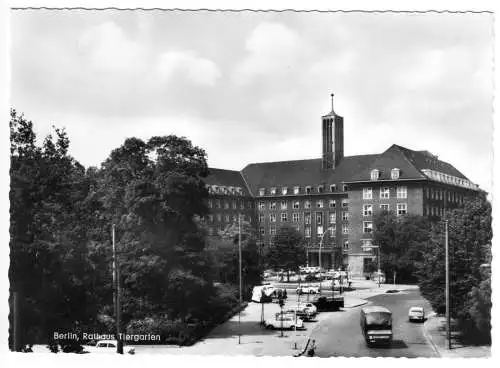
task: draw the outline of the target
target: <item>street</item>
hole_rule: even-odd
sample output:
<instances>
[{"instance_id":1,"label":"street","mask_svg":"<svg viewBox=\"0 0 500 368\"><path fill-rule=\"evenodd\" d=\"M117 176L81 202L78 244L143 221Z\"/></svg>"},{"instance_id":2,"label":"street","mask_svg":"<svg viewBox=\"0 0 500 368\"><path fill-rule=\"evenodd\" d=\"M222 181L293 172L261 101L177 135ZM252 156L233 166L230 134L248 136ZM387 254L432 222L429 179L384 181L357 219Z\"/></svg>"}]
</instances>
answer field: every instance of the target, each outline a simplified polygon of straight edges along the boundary
<instances>
[{"instance_id":1,"label":"street","mask_svg":"<svg viewBox=\"0 0 500 368\"><path fill-rule=\"evenodd\" d=\"M430 305L421 296L418 290L408 290L392 294L381 294L367 299L370 303L385 306L393 312L393 344L389 347L367 347L360 329L359 319L361 307L354 308L332 313L317 326L312 333L311 338L316 340L317 349L315 354L320 357L334 357L338 356L351 357L436 357L437 355L425 337L422 324L408 322L408 309L412 306L423 306L426 311L431 311Z\"/></svg>"}]
</instances>

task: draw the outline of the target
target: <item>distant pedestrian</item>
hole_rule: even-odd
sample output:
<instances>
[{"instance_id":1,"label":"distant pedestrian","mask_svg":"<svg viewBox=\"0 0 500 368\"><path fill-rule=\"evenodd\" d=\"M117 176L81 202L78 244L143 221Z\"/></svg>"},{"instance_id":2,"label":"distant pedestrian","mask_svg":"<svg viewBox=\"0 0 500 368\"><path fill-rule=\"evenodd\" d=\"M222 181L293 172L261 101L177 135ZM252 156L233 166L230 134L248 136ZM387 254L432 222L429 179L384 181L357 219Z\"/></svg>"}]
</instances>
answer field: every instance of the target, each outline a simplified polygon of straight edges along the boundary
<instances>
[{"instance_id":1,"label":"distant pedestrian","mask_svg":"<svg viewBox=\"0 0 500 368\"><path fill-rule=\"evenodd\" d=\"M284 289L283 294L283 298L286 299L287 299L287 293L286 289Z\"/></svg>"}]
</instances>

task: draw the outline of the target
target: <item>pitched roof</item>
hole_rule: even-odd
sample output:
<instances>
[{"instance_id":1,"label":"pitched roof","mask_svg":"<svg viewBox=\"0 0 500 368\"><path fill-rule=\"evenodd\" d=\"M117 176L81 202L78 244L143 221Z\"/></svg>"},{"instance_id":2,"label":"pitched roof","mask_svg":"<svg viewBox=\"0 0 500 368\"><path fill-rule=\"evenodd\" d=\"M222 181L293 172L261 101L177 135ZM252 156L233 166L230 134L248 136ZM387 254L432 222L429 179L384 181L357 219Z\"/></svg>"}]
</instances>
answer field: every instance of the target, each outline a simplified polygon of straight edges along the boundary
<instances>
[{"instance_id":1,"label":"pitched roof","mask_svg":"<svg viewBox=\"0 0 500 368\"><path fill-rule=\"evenodd\" d=\"M290 161L259 163L248 164L242 171L243 176L248 184L251 192L255 194L259 188L280 187L285 186L291 188L295 186L301 186L325 184L325 185L336 184L338 185L348 179L352 174L362 170L374 160L379 155L360 155L356 156L348 156L343 158L338 166L334 169L322 170L322 160L318 159L298 160Z\"/></svg>"},{"instance_id":2,"label":"pitched roof","mask_svg":"<svg viewBox=\"0 0 500 368\"><path fill-rule=\"evenodd\" d=\"M209 175L204 179L205 183L209 185L213 185L238 187L242 188L245 196L249 194L248 188L240 172L241 171L228 170L213 168L209 168Z\"/></svg>"},{"instance_id":3,"label":"pitched roof","mask_svg":"<svg viewBox=\"0 0 500 368\"><path fill-rule=\"evenodd\" d=\"M363 170L352 176L350 181L370 181L370 172L374 169L379 170L379 180L391 180L391 170L395 168L401 169L399 179L425 179L426 175L420 170L429 169L466 179L466 177L450 164L437 159L438 158L427 151L416 151L400 146L394 144Z\"/></svg>"}]
</instances>

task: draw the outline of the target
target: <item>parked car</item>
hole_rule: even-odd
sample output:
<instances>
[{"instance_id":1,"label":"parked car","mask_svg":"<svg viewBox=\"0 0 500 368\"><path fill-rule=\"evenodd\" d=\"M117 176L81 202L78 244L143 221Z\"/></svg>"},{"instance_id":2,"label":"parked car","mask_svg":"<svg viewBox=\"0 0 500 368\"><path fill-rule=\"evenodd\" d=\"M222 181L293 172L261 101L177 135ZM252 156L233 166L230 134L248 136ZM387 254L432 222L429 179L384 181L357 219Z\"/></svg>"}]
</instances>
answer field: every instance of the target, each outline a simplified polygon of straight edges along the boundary
<instances>
[{"instance_id":1,"label":"parked car","mask_svg":"<svg viewBox=\"0 0 500 368\"><path fill-rule=\"evenodd\" d=\"M85 347L83 352L96 353L107 353L111 354L117 352L117 344L118 344L116 340L100 340L94 345L90 345ZM126 354L131 354L131 355L135 354L135 347L123 346L123 353Z\"/></svg>"},{"instance_id":2,"label":"parked car","mask_svg":"<svg viewBox=\"0 0 500 368\"><path fill-rule=\"evenodd\" d=\"M303 304L299 304L299 308L304 308L307 312L316 315L318 311L317 312L317 307L312 303L305 303Z\"/></svg>"},{"instance_id":3,"label":"parked car","mask_svg":"<svg viewBox=\"0 0 500 368\"><path fill-rule=\"evenodd\" d=\"M339 309L344 307L344 297L342 296L336 296L332 297L320 296L315 299L312 303L312 304L316 306L318 312L319 311L338 311Z\"/></svg>"},{"instance_id":4,"label":"parked car","mask_svg":"<svg viewBox=\"0 0 500 368\"><path fill-rule=\"evenodd\" d=\"M411 307L409 310L408 317L410 322L414 321L418 321L422 322L425 321L425 315L424 308L422 307Z\"/></svg>"},{"instance_id":5,"label":"parked car","mask_svg":"<svg viewBox=\"0 0 500 368\"><path fill-rule=\"evenodd\" d=\"M319 292L319 287L313 286L299 286L296 290L297 294L301 295L302 294L318 294Z\"/></svg>"},{"instance_id":6,"label":"parked car","mask_svg":"<svg viewBox=\"0 0 500 368\"><path fill-rule=\"evenodd\" d=\"M295 328L300 329L304 329L303 319L296 317L294 313L277 313L275 317L270 319L265 320L264 324L267 329L293 329Z\"/></svg>"}]
</instances>

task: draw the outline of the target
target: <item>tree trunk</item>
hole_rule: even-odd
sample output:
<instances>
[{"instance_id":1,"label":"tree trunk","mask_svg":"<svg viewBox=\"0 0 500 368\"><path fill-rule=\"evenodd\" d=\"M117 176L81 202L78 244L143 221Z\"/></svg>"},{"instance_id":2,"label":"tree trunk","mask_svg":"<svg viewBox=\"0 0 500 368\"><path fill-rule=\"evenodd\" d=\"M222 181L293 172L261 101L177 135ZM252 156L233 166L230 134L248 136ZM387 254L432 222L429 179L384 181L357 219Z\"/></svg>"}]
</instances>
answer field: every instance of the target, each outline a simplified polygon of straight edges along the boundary
<instances>
[{"instance_id":1,"label":"tree trunk","mask_svg":"<svg viewBox=\"0 0 500 368\"><path fill-rule=\"evenodd\" d=\"M290 272L287 268L287 282L290 282Z\"/></svg>"}]
</instances>

